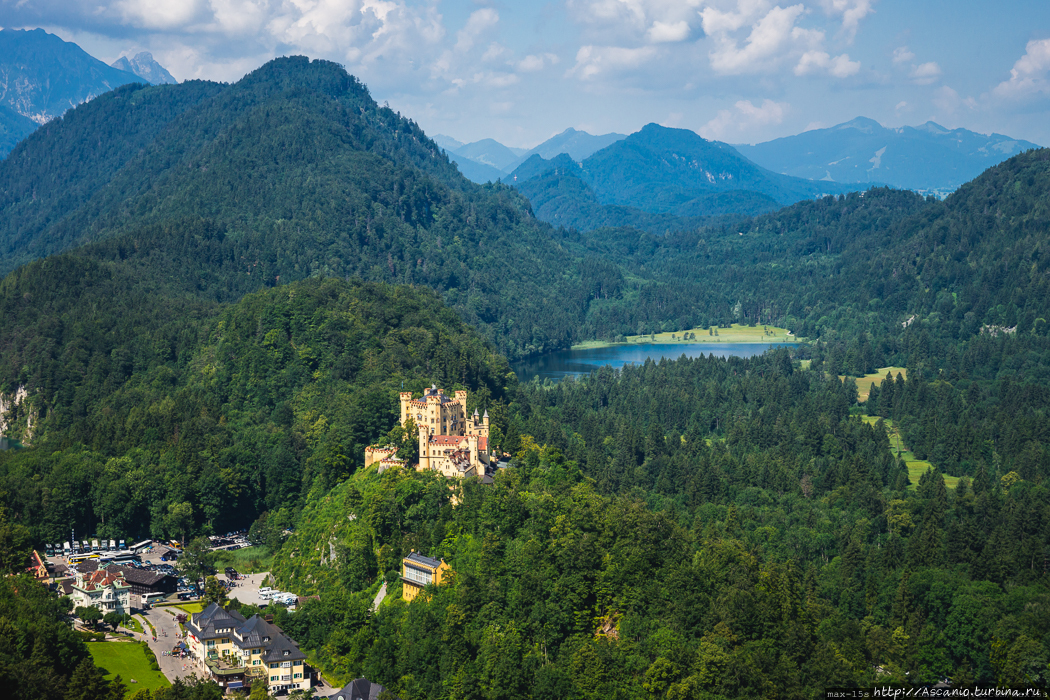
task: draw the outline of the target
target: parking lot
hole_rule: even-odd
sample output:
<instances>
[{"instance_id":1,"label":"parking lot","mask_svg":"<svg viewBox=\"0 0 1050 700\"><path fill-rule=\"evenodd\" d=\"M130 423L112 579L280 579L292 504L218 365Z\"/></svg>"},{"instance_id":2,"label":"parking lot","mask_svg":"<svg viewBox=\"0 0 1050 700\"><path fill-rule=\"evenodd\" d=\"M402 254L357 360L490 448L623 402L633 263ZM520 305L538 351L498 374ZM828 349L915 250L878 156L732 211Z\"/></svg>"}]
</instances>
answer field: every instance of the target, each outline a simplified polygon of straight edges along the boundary
<instances>
[{"instance_id":1,"label":"parking lot","mask_svg":"<svg viewBox=\"0 0 1050 700\"><path fill-rule=\"evenodd\" d=\"M233 586L228 593L229 598L234 598L243 603L260 606L267 606L270 602L259 595L259 590L263 585L263 581L269 576L268 572L255 574L242 575L240 579L232 582ZM220 572L215 576L221 581L230 581L225 574Z\"/></svg>"}]
</instances>

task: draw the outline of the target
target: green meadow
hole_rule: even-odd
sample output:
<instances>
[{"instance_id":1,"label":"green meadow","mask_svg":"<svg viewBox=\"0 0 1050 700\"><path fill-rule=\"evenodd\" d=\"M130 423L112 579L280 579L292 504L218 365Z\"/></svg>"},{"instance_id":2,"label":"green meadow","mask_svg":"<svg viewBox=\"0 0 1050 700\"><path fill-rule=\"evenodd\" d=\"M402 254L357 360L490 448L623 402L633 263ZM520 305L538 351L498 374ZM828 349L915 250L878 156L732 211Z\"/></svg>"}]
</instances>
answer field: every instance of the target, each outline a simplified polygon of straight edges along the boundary
<instances>
[{"instance_id":1,"label":"green meadow","mask_svg":"<svg viewBox=\"0 0 1050 700\"><path fill-rule=\"evenodd\" d=\"M904 461L908 470L909 479L913 488L917 486L923 474L933 466L929 461L917 459L913 452L908 449L901 438L899 430L891 419L882 419L886 428L890 441L890 449L895 455L899 455L900 459ZM954 489L958 482L959 477L942 474L947 487ZM862 416L863 420L869 424L874 425L881 419L877 416Z\"/></svg>"},{"instance_id":2,"label":"green meadow","mask_svg":"<svg viewBox=\"0 0 1050 700\"><path fill-rule=\"evenodd\" d=\"M133 695L141 689L153 690L169 686L170 682L161 672L152 670L140 643L122 641L120 642L95 642L86 644L95 664L105 671L107 680L119 675L129 689L127 696Z\"/></svg>"}]
</instances>

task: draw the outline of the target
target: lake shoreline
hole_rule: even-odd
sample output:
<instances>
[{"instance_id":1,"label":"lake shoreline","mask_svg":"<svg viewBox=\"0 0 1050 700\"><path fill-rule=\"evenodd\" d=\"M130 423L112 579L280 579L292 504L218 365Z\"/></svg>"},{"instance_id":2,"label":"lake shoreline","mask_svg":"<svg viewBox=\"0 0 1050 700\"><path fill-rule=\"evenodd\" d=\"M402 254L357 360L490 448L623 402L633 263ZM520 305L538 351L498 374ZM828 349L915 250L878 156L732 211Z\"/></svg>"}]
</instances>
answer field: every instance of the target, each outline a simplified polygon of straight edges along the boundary
<instances>
[{"instance_id":1,"label":"lake shoreline","mask_svg":"<svg viewBox=\"0 0 1050 700\"><path fill-rule=\"evenodd\" d=\"M701 327L679 331L626 336L624 341L589 340L572 345L570 350L587 350L618 347L650 345L689 345L706 343L715 344L759 344L800 343L804 340L793 335L789 329L766 325L753 325L733 324L728 327Z\"/></svg>"},{"instance_id":2,"label":"lake shoreline","mask_svg":"<svg viewBox=\"0 0 1050 700\"><path fill-rule=\"evenodd\" d=\"M784 339L744 342L726 342L724 338L699 342L684 338L682 342L613 343L596 346L555 351L526 359L510 364L520 381L530 381L534 378L557 381L566 377L587 375L605 365L617 369L629 365L639 365L649 361L676 360L682 357L693 358L711 355L719 357L751 357L779 347L797 347L799 343Z\"/></svg>"},{"instance_id":3,"label":"lake shoreline","mask_svg":"<svg viewBox=\"0 0 1050 700\"><path fill-rule=\"evenodd\" d=\"M793 337L774 339L756 339L736 340L708 336L703 339L687 340L656 340L613 342L615 341L586 341L570 346L570 350L583 350L618 347L639 347L647 345L670 344L692 345L703 344L752 344L756 345L797 344L804 342L804 340Z\"/></svg>"}]
</instances>

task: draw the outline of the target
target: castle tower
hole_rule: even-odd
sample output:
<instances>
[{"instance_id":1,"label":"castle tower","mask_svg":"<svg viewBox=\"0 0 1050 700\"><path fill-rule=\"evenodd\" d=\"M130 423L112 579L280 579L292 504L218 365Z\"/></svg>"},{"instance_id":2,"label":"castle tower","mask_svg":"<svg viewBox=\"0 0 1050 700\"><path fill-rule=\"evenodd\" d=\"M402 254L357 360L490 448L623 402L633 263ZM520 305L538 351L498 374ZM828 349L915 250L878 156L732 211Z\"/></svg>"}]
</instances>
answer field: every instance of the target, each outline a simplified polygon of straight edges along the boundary
<instances>
[{"instance_id":1,"label":"castle tower","mask_svg":"<svg viewBox=\"0 0 1050 700\"><path fill-rule=\"evenodd\" d=\"M403 428L407 423L410 414L412 398L412 392L400 392L399 396L400 398L400 422Z\"/></svg>"},{"instance_id":2,"label":"castle tower","mask_svg":"<svg viewBox=\"0 0 1050 700\"><path fill-rule=\"evenodd\" d=\"M421 471L430 468L430 455L428 454L429 438L429 431L427 427L420 425L418 429L419 461L418 471Z\"/></svg>"}]
</instances>

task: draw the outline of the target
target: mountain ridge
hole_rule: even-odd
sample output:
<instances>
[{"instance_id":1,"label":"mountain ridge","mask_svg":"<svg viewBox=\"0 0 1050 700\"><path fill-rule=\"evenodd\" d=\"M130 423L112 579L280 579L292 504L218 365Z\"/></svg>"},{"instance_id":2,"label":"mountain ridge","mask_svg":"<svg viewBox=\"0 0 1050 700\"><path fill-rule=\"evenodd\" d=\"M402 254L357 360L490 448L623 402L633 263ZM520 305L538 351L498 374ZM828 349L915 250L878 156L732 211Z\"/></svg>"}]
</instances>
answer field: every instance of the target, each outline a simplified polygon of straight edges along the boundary
<instances>
[{"instance_id":1,"label":"mountain ridge","mask_svg":"<svg viewBox=\"0 0 1050 700\"><path fill-rule=\"evenodd\" d=\"M960 128L948 129L932 121L913 127L886 128L872 118L860 117L825 129L817 129L755 145L741 144L736 149L757 163L777 172L812 179L828 179L844 183L883 183L918 191L945 195L1002 160L1038 145L995 133L986 135Z\"/></svg>"}]
</instances>

